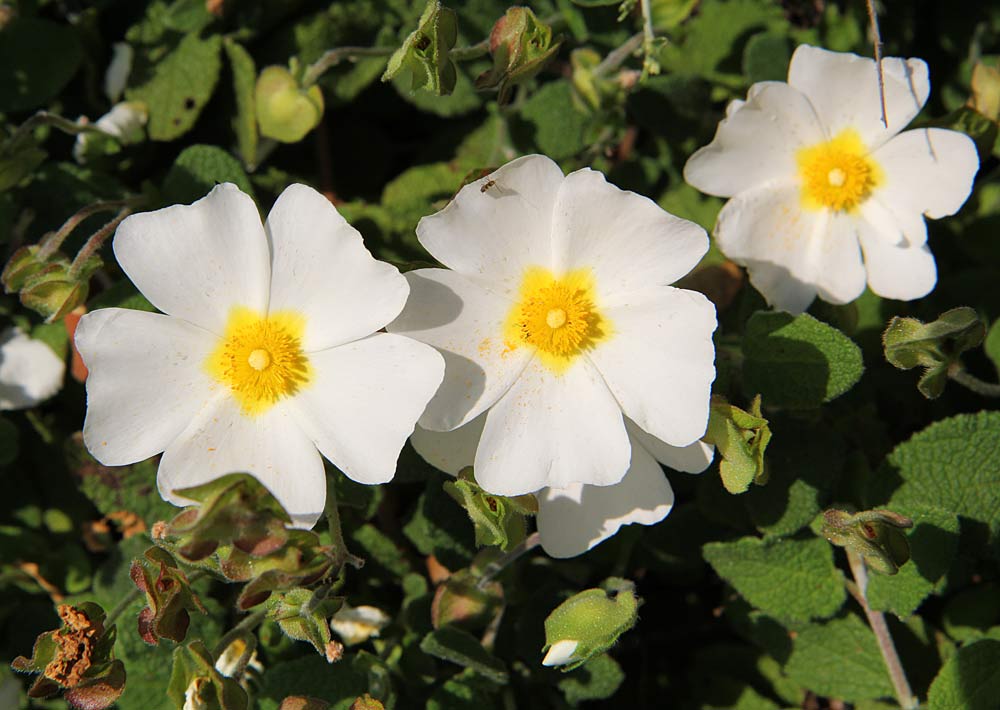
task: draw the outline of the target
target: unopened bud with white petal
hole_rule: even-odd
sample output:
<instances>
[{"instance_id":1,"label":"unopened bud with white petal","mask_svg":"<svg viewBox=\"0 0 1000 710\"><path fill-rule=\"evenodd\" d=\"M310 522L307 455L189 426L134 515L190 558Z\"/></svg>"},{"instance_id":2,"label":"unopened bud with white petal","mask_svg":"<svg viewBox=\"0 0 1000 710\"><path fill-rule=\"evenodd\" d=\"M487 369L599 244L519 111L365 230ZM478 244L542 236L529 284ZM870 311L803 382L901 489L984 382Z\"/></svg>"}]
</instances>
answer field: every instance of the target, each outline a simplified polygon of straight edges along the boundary
<instances>
[{"instance_id":1,"label":"unopened bud with white petal","mask_svg":"<svg viewBox=\"0 0 1000 710\"><path fill-rule=\"evenodd\" d=\"M574 655L579 645L578 641L565 639L557 642L551 646L543 659L542 664L549 667L565 665L576 659Z\"/></svg>"},{"instance_id":2,"label":"unopened bud with white petal","mask_svg":"<svg viewBox=\"0 0 1000 710\"><path fill-rule=\"evenodd\" d=\"M545 666L561 666L568 672L609 649L622 634L634 626L637 620L637 611L640 600L635 594L634 584L629 580L618 578L607 578L599 588L586 590L575 595L558 606L545 620L546 654L542 662Z\"/></svg>"}]
</instances>

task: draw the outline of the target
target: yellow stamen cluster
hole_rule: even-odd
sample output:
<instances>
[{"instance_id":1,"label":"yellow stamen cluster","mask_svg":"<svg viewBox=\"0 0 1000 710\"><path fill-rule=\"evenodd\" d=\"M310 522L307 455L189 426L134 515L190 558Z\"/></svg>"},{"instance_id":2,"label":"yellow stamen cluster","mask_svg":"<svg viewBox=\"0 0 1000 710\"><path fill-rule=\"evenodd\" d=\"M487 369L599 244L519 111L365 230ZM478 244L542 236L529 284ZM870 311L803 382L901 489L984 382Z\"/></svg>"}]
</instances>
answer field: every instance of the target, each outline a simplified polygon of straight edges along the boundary
<instances>
[{"instance_id":1,"label":"yellow stamen cluster","mask_svg":"<svg viewBox=\"0 0 1000 710\"><path fill-rule=\"evenodd\" d=\"M519 300L509 313L504 329L505 344L511 349L523 346L533 347L543 363L556 372L564 371L580 353L590 348L609 333L608 324L595 305L593 278L589 270L582 269L557 277L547 269L533 267L527 270L522 281Z\"/></svg>"},{"instance_id":2,"label":"yellow stamen cluster","mask_svg":"<svg viewBox=\"0 0 1000 710\"><path fill-rule=\"evenodd\" d=\"M803 201L806 206L813 209L824 208L841 211L851 211L867 199L880 180L880 171L876 162L872 159L859 135L852 129L847 129L830 140L798 151L797 158Z\"/></svg>"},{"instance_id":3,"label":"yellow stamen cluster","mask_svg":"<svg viewBox=\"0 0 1000 710\"><path fill-rule=\"evenodd\" d=\"M309 363L301 344L305 320L295 313L285 312L274 313L264 316L245 308L236 308L230 315L224 335L219 345L205 363L209 373L219 381L228 386L239 403L244 414L252 416L261 414L282 398L294 394L309 381L311 374Z\"/></svg>"}]
</instances>

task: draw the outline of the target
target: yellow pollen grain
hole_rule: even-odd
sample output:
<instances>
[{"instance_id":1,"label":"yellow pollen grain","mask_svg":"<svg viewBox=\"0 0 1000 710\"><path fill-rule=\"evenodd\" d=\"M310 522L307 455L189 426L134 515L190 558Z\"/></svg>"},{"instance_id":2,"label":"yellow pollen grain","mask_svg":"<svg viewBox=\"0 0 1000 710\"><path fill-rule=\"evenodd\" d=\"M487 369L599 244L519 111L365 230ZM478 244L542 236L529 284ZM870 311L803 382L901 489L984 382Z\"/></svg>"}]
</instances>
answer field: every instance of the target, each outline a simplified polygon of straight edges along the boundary
<instances>
[{"instance_id":1,"label":"yellow pollen grain","mask_svg":"<svg viewBox=\"0 0 1000 710\"><path fill-rule=\"evenodd\" d=\"M509 313L504 325L504 343L509 352L521 347L532 347L543 364L556 373L564 372L578 356L608 336L611 326L597 308L593 277L589 269L581 269L559 276L542 267L529 267L523 276L518 300Z\"/></svg>"},{"instance_id":2,"label":"yellow pollen grain","mask_svg":"<svg viewBox=\"0 0 1000 710\"><path fill-rule=\"evenodd\" d=\"M215 379L229 388L244 414L251 416L262 414L281 399L294 394L311 380L311 370L308 359L302 349L304 317L292 312L276 312L265 316L246 308L235 308L230 314L224 334L215 350L208 357L205 364L207 370Z\"/></svg>"},{"instance_id":3,"label":"yellow pollen grain","mask_svg":"<svg viewBox=\"0 0 1000 710\"><path fill-rule=\"evenodd\" d=\"M882 179L882 171L870 154L857 132L849 128L830 140L799 150L796 156L801 184L802 203L809 209L830 209L840 211L852 211L867 199Z\"/></svg>"}]
</instances>

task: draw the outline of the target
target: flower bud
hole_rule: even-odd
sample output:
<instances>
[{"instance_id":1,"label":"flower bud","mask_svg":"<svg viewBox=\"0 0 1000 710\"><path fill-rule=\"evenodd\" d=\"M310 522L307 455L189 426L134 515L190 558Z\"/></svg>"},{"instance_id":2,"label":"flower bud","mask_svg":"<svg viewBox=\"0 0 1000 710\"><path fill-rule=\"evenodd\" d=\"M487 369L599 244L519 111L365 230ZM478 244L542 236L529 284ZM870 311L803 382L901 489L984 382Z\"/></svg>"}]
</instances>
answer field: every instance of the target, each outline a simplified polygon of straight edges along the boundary
<instances>
[{"instance_id":1,"label":"flower bud","mask_svg":"<svg viewBox=\"0 0 1000 710\"><path fill-rule=\"evenodd\" d=\"M173 706L187 710L247 710L248 704L247 694L234 679L222 675L214 666L211 655L201 641L195 641L186 646L179 646L174 649L172 671L167 693L173 702Z\"/></svg>"},{"instance_id":2,"label":"flower bud","mask_svg":"<svg viewBox=\"0 0 1000 710\"><path fill-rule=\"evenodd\" d=\"M633 627L637 620L637 611L640 600L635 594L633 582L619 578L608 578L599 588L586 590L575 595L556 608L545 621L546 644L544 648L547 652L543 660L543 665L554 666L559 665L566 671L574 669L610 648L624 632Z\"/></svg>"},{"instance_id":3,"label":"flower bud","mask_svg":"<svg viewBox=\"0 0 1000 710\"><path fill-rule=\"evenodd\" d=\"M745 492L752 483L763 484L767 482L764 454L771 437L768 420L761 417L761 399L759 394L752 400L749 413L730 404L723 396L712 396L708 428L704 440L715 445L721 457L720 466L720 475L727 491L734 494Z\"/></svg>"},{"instance_id":4,"label":"flower bud","mask_svg":"<svg viewBox=\"0 0 1000 710\"><path fill-rule=\"evenodd\" d=\"M42 270L49 263L48 259L38 257L39 245L30 245L21 247L15 251L5 266L0 277L6 293L18 292L23 288L28 278ZM66 257L60 257L64 263Z\"/></svg>"},{"instance_id":5,"label":"flower bud","mask_svg":"<svg viewBox=\"0 0 1000 710\"><path fill-rule=\"evenodd\" d=\"M84 267L74 272L67 261L63 260L52 262L25 278L20 295L21 304L45 317L46 322L53 322L62 318L86 302L89 291L90 276L103 264L97 256L89 258Z\"/></svg>"},{"instance_id":6,"label":"flower bud","mask_svg":"<svg viewBox=\"0 0 1000 710\"><path fill-rule=\"evenodd\" d=\"M526 533L525 515L537 512L537 504L531 495L508 498L488 493L476 484L470 467L463 470L456 481L444 483L444 490L464 508L474 525L476 546L497 546L505 551L524 540Z\"/></svg>"},{"instance_id":7,"label":"flower bud","mask_svg":"<svg viewBox=\"0 0 1000 710\"><path fill-rule=\"evenodd\" d=\"M852 514L843 510L831 509L823 513L822 535L830 542L862 557L869 568L886 575L893 575L910 559L909 544L904 531L914 526L911 519L888 510L873 510Z\"/></svg>"},{"instance_id":8,"label":"flower bud","mask_svg":"<svg viewBox=\"0 0 1000 710\"><path fill-rule=\"evenodd\" d=\"M499 102L505 104L514 85L525 82L534 77L559 49L562 40L553 42L551 27L541 22L529 8L516 6L511 8L495 23L490 35L490 50L493 60L493 67L478 77L475 83L477 88L497 88Z\"/></svg>"},{"instance_id":9,"label":"flower bud","mask_svg":"<svg viewBox=\"0 0 1000 710\"><path fill-rule=\"evenodd\" d=\"M320 123L324 110L324 102L321 89L316 85L304 89L286 68L279 66L269 66L262 71L257 81L255 92L256 115L261 134L283 143L294 143L299 141Z\"/></svg>"},{"instance_id":10,"label":"flower bud","mask_svg":"<svg viewBox=\"0 0 1000 710\"><path fill-rule=\"evenodd\" d=\"M425 86L439 96L449 94L453 91L457 78L457 71L449 53L457 42L457 18L453 10L443 7L439 0L429 0L419 21L417 29L408 36L401 46L390 58L381 81L389 81L408 73L410 77L410 92Z\"/></svg>"}]
</instances>

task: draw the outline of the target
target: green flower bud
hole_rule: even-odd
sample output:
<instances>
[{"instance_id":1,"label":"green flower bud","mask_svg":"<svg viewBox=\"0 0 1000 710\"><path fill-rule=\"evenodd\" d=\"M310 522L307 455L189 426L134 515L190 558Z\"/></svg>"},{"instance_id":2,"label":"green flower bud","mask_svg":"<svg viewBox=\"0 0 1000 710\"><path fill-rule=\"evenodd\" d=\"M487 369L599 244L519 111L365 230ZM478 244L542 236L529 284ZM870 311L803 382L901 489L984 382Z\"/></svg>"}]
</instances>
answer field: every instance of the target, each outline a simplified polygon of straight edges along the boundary
<instances>
[{"instance_id":1,"label":"green flower bud","mask_svg":"<svg viewBox=\"0 0 1000 710\"><path fill-rule=\"evenodd\" d=\"M330 631L330 618L343 604L342 597L327 597L328 588L313 590L302 588L296 588L285 592L273 594L267 602L268 617L277 622L284 633L291 638L308 642L331 663L339 660L343 652L343 646L332 639Z\"/></svg>"},{"instance_id":2,"label":"green flower bud","mask_svg":"<svg viewBox=\"0 0 1000 710\"><path fill-rule=\"evenodd\" d=\"M744 493L752 483L762 485L766 483L768 476L765 465L764 454L771 437L768 420L761 417L761 399L759 394L752 400L749 412L731 405L723 397L716 395L712 397L708 428L704 440L715 445L720 456L720 474L725 488L732 494Z\"/></svg>"},{"instance_id":3,"label":"green flower bud","mask_svg":"<svg viewBox=\"0 0 1000 710\"><path fill-rule=\"evenodd\" d=\"M85 303L89 292L89 277L103 264L99 257L94 256L87 260L83 267L74 271L65 259L51 262L24 279L20 295L21 304L45 317L47 323L58 320Z\"/></svg>"},{"instance_id":4,"label":"green flower bud","mask_svg":"<svg viewBox=\"0 0 1000 710\"><path fill-rule=\"evenodd\" d=\"M457 18L453 10L441 6L440 0L429 0L415 30L404 41L400 48L391 56L382 78L383 82L392 80L399 76L410 75L410 92L425 86L439 96L449 94L453 91L457 78L457 71L449 54L457 41Z\"/></svg>"},{"instance_id":5,"label":"green flower bud","mask_svg":"<svg viewBox=\"0 0 1000 710\"><path fill-rule=\"evenodd\" d=\"M973 309L968 307L959 307L943 313L937 320L925 324L914 318L893 317L883 335L884 354L889 363L900 369L925 368L917 386L921 393L929 399L938 398L943 392L950 368L959 365L959 357L962 352L980 346L985 336L986 328Z\"/></svg>"},{"instance_id":6,"label":"green flower bud","mask_svg":"<svg viewBox=\"0 0 1000 710\"><path fill-rule=\"evenodd\" d=\"M314 85L306 89L300 86L298 82L286 68L279 66L271 66L264 69L258 78L255 90L255 104L257 121L262 135L284 143L294 143L299 141L320 123L324 110L324 102L322 92L318 85Z\"/></svg>"},{"instance_id":7,"label":"green flower bud","mask_svg":"<svg viewBox=\"0 0 1000 710\"><path fill-rule=\"evenodd\" d=\"M910 558L909 543L903 531L914 526L911 519L888 510L873 510L852 514L843 510L831 509L823 513L822 535L830 542L862 557L870 569L883 574L894 575Z\"/></svg>"},{"instance_id":8,"label":"green flower bud","mask_svg":"<svg viewBox=\"0 0 1000 710\"><path fill-rule=\"evenodd\" d=\"M165 638L179 643L184 640L190 620L189 611L205 613L205 609L191 588L187 578L169 553L157 547L152 547L145 551L144 558L133 560L130 570L130 577L138 589L146 594L147 605L140 613L138 619L139 634L147 644L157 645L160 639Z\"/></svg>"},{"instance_id":9,"label":"green flower bud","mask_svg":"<svg viewBox=\"0 0 1000 710\"><path fill-rule=\"evenodd\" d=\"M49 263L48 259L38 257L39 245L30 245L21 247L15 251L5 266L0 277L6 293L19 292L24 286L28 278L42 270ZM65 262L65 257L59 256Z\"/></svg>"},{"instance_id":10,"label":"green flower bud","mask_svg":"<svg viewBox=\"0 0 1000 710\"><path fill-rule=\"evenodd\" d=\"M444 490L465 509L474 525L475 541L478 546L497 546L506 551L526 538L526 527L525 516L537 512L537 504L531 495L508 498L491 494L485 491L474 482L471 466L462 471L457 481L444 483Z\"/></svg>"},{"instance_id":11,"label":"green flower bud","mask_svg":"<svg viewBox=\"0 0 1000 710\"><path fill-rule=\"evenodd\" d=\"M490 50L493 60L493 67L479 76L474 84L480 89L493 88L498 89L498 102L505 104L513 87L534 77L555 54L561 45L561 40L553 41L551 27L541 22L529 8L517 6L508 9L504 16L495 23L490 35Z\"/></svg>"},{"instance_id":12,"label":"green flower bud","mask_svg":"<svg viewBox=\"0 0 1000 710\"><path fill-rule=\"evenodd\" d=\"M247 694L234 679L222 675L214 666L211 655L201 641L195 641L188 645L175 648L173 655L173 667L167 693L175 707L187 710L247 710L248 704Z\"/></svg>"},{"instance_id":13,"label":"green flower bud","mask_svg":"<svg viewBox=\"0 0 1000 710\"><path fill-rule=\"evenodd\" d=\"M640 601L635 594L633 582L620 578L608 578L599 588L586 590L575 595L556 608L545 621L546 646L542 649L547 651L542 664L550 666L562 666L565 671L572 670L610 648L624 632L633 627L637 620L637 611Z\"/></svg>"}]
</instances>

